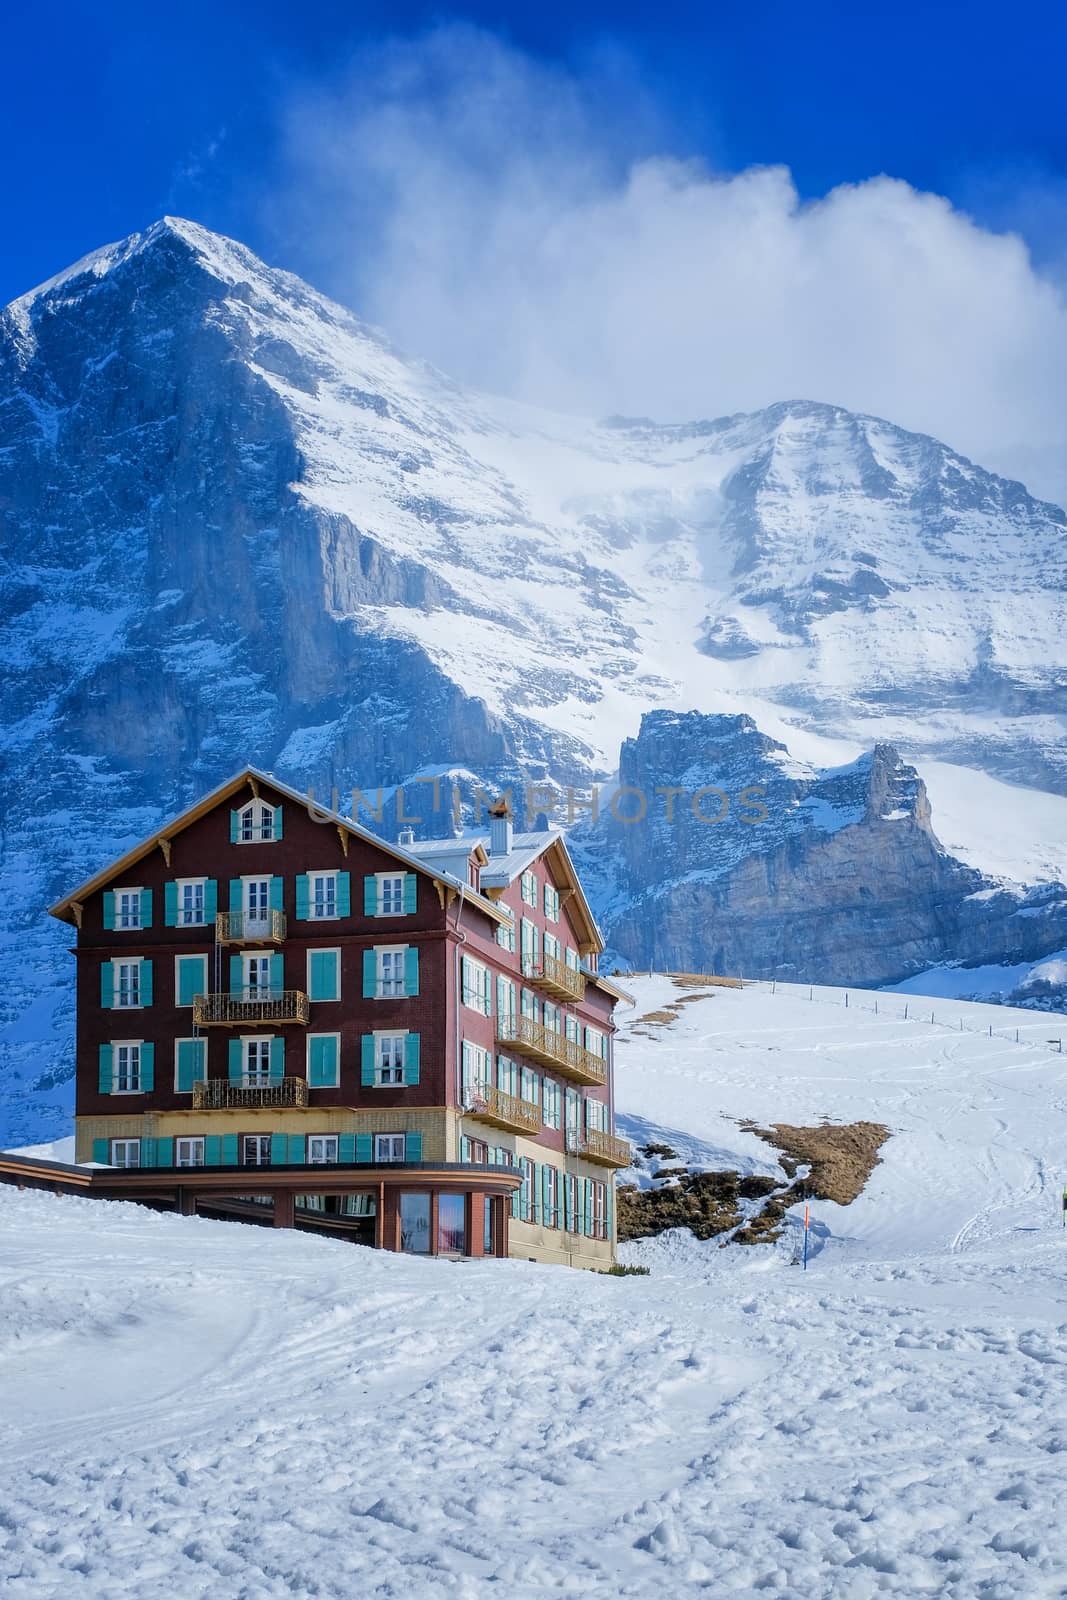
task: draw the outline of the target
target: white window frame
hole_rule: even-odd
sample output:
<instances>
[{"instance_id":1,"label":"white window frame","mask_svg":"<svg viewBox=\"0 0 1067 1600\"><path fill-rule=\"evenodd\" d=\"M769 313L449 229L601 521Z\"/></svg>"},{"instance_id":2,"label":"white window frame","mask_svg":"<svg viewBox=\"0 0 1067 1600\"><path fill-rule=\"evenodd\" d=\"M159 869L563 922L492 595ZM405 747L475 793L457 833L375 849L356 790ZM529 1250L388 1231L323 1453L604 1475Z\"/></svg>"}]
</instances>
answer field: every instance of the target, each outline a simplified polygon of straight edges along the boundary
<instances>
[{"instance_id":1,"label":"white window frame","mask_svg":"<svg viewBox=\"0 0 1067 1600\"><path fill-rule=\"evenodd\" d=\"M337 869L310 870L307 874L308 894L308 920L320 921L339 920L339 913L337 907L339 873ZM332 880L333 892L332 897L333 911L320 913L316 911L316 900L314 890L315 878Z\"/></svg>"},{"instance_id":2,"label":"white window frame","mask_svg":"<svg viewBox=\"0 0 1067 1600\"><path fill-rule=\"evenodd\" d=\"M141 967L144 957L123 955L112 959L112 1009L130 1011L145 1009L141 998L143 990ZM119 997L122 991L119 978L120 970L124 966L137 967L137 1004L121 1004Z\"/></svg>"},{"instance_id":3,"label":"white window frame","mask_svg":"<svg viewBox=\"0 0 1067 1600\"><path fill-rule=\"evenodd\" d=\"M520 896L523 903L538 910L537 881L536 876L530 868L522 873L520 881Z\"/></svg>"},{"instance_id":4,"label":"white window frame","mask_svg":"<svg viewBox=\"0 0 1067 1600\"><path fill-rule=\"evenodd\" d=\"M254 844L266 842L274 842L274 820L276 808L257 797L238 808L237 844ZM252 812L251 836L245 837L245 817L247 812ZM269 823L267 831L263 832L265 823Z\"/></svg>"},{"instance_id":5,"label":"white window frame","mask_svg":"<svg viewBox=\"0 0 1067 1600\"><path fill-rule=\"evenodd\" d=\"M272 1035L240 1035L242 1051L242 1069L241 1086L247 1088L267 1087L270 1081L270 1046ZM249 1046L254 1045L261 1047L266 1043L266 1076L258 1076L253 1080L250 1075L249 1062ZM257 1053L262 1055L261 1048Z\"/></svg>"},{"instance_id":6,"label":"white window frame","mask_svg":"<svg viewBox=\"0 0 1067 1600\"><path fill-rule=\"evenodd\" d=\"M143 893L143 886L124 886L114 890L114 921L115 931L128 931L141 930L143 926L141 897ZM125 922L121 920L120 904L123 896L137 896L137 922Z\"/></svg>"},{"instance_id":7,"label":"white window frame","mask_svg":"<svg viewBox=\"0 0 1067 1600\"><path fill-rule=\"evenodd\" d=\"M542 1102L541 1075L534 1068L523 1065L520 1070L519 1081L519 1097L524 1103L539 1107Z\"/></svg>"},{"instance_id":8,"label":"white window frame","mask_svg":"<svg viewBox=\"0 0 1067 1600\"><path fill-rule=\"evenodd\" d=\"M375 873L376 887L376 916L404 916L404 886L407 874L403 870L381 872ZM391 882L400 881L400 903L398 908L389 910L385 909L384 901L385 895L385 885L387 881Z\"/></svg>"},{"instance_id":9,"label":"white window frame","mask_svg":"<svg viewBox=\"0 0 1067 1600\"><path fill-rule=\"evenodd\" d=\"M472 956L462 955L461 960L462 1004L482 1015L490 1016L492 1007L492 970L483 962ZM469 989L466 980L469 971L477 981L480 973L479 990ZM477 994L477 1003L469 997Z\"/></svg>"},{"instance_id":10,"label":"white window frame","mask_svg":"<svg viewBox=\"0 0 1067 1600\"><path fill-rule=\"evenodd\" d=\"M543 914L548 922L558 923L560 911L560 899L559 894L554 885L546 881L543 886L542 898L543 906Z\"/></svg>"},{"instance_id":11,"label":"white window frame","mask_svg":"<svg viewBox=\"0 0 1067 1600\"><path fill-rule=\"evenodd\" d=\"M311 1044L313 1039L326 1038L331 1038L336 1041L336 1049L335 1054L337 1077L334 1083L329 1085L315 1085L316 1088L336 1088L340 1085L341 1032L327 1030L323 1031L307 1032L306 1037L305 1064L305 1075L311 1088Z\"/></svg>"},{"instance_id":12,"label":"white window frame","mask_svg":"<svg viewBox=\"0 0 1067 1600\"><path fill-rule=\"evenodd\" d=\"M202 876L181 878L176 879L176 925L182 927L207 925L206 910L205 912L207 879ZM190 920L185 915L185 909L182 903L184 890L189 887L195 890L198 886L201 890L201 916L196 920Z\"/></svg>"},{"instance_id":13,"label":"white window frame","mask_svg":"<svg viewBox=\"0 0 1067 1600\"><path fill-rule=\"evenodd\" d=\"M484 1091L494 1084L494 1057L492 1051L473 1041L463 1038L461 1048L461 1079L464 1101L478 1096L479 1091Z\"/></svg>"},{"instance_id":14,"label":"white window frame","mask_svg":"<svg viewBox=\"0 0 1067 1600\"><path fill-rule=\"evenodd\" d=\"M240 1165L245 1166L253 1165L259 1167L271 1165L271 1134L241 1133L239 1147ZM251 1164L245 1160L245 1152L247 1141L253 1138L259 1142L260 1151L266 1148L267 1157L266 1161L257 1161Z\"/></svg>"},{"instance_id":15,"label":"white window frame","mask_svg":"<svg viewBox=\"0 0 1067 1600\"><path fill-rule=\"evenodd\" d=\"M271 953L257 950L249 952L241 952L242 966L242 990L245 998L265 998L270 996L273 991L270 980L271 972ZM254 992L250 981L252 962L265 963L269 983L265 987L257 983Z\"/></svg>"},{"instance_id":16,"label":"white window frame","mask_svg":"<svg viewBox=\"0 0 1067 1600\"><path fill-rule=\"evenodd\" d=\"M141 1142L139 1138L116 1138L109 1141L109 1164L125 1168L140 1169L140 1146ZM115 1160L116 1151L119 1146L126 1148L135 1148L137 1159L133 1162Z\"/></svg>"},{"instance_id":17,"label":"white window frame","mask_svg":"<svg viewBox=\"0 0 1067 1600\"><path fill-rule=\"evenodd\" d=\"M174 957L174 974L173 1001L175 1009L191 1009L194 1002L190 1001L187 1005L182 1003L179 998L180 992L180 967L179 963L192 960L199 960L202 965L203 984L198 992L208 994L208 953L192 951L194 952L184 952Z\"/></svg>"},{"instance_id":18,"label":"white window frame","mask_svg":"<svg viewBox=\"0 0 1067 1600\"><path fill-rule=\"evenodd\" d=\"M405 996L406 978L404 959L409 945L397 945L395 946L375 946L375 982L376 998L400 998ZM384 963L383 959L386 955L401 957L399 983L399 987L386 990L383 969Z\"/></svg>"},{"instance_id":19,"label":"white window frame","mask_svg":"<svg viewBox=\"0 0 1067 1600\"><path fill-rule=\"evenodd\" d=\"M323 1165L337 1164L339 1157L339 1136L335 1134L308 1134L307 1139L307 1164ZM319 1141L322 1145L331 1147L333 1153L317 1155L312 1155L312 1146L314 1141Z\"/></svg>"},{"instance_id":20,"label":"white window frame","mask_svg":"<svg viewBox=\"0 0 1067 1600\"><path fill-rule=\"evenodd\" d=\"M271 915L270 896L271 874L262 872L242 875L240 881L242 886L241 893L241 914L244 924L256 926L269 926L272 920ZM266 907L262 916L253 917L249 909L249 899L248 888L249 884L266 884Z\"/></svg>"},{"instance_id":21,"label":"white window frame","mask_svg":"<svg viewBox=\"0 0 1067 1600\"><path fill-rule=\"evenodd\" d=\"M313 998L312 1003L316 1005L338 1003L340 1002L342 990L342 972L341 947L316 947L308 950L306 956L306 974L305 991L311 999L312 992L311 975L311 961L313 955L331 954L336 957L337 987L336 997L332 1000Z\"/></svg>"},{"instance_id":22,"label":"white window frame","mask_svg":"<svg viewBox=\"0 0 1067 1600\"><path fill-rule=\"evenodd\" d=\"M542 1111L543 1125L550 1128L559 1129L561 1124L561 1094L559 1084L545 1075L542 1080Z\"/></svg>"},{"instance_id":23,"label":"white window frame","mask_svg":"<svg viewBox=\"0 0 1067 1600\"><path fill-rule=\"evenodd\" d=\"M112 1054L112 1094L140 1094L144 1092L141 1087L143 1063L141 1053L144 1041L140 1039L111 1040ZM119 1088L120 1068L120 1050L130 1050L137 1049L136 1087Z\"/></svg>"},{"instance_id":24,"label":"white window frame","mask_svg":"<svg viewBox=\"0 0 1067 1600\"><path fill-rule=\"evenodd\" d=\"M374 1135L374 1160L376 1164L391 1164L406 1161L406 1136L402 1133L380 1133ZM395 1150L397 1141L399 1141L400 1155L383 1153L386 1147L391 1150Z\"/></svg>"},{"instance_id":25,"label":"white window frame","mask_svg":"<svg viewBox=\"0 0 1067 1600\"><path fill-rule=\"evenodd\" d=\"M175 1141L175 1163L177 1167L204 1167L205 1141L203 1136L176 1136ZM182 1160L183 1147L199 1147L199 1160Z\"/></svg>"},{"instance_id":26,"label":"white window frame","mask_svg":"<svg viewBox=\"0 0 1067 1600\"><path fill-rule=\"evenodd\" d=\"M374 1043L374 1082L376 1087L404 1087L404 1059L406 1051L406 1040L409 1030L390 1028L375 1031L373 1035ZM383 1065L383 1049L385 1041L400 1040L400 1057L399 1066L387 1068ZM399 1077L384 1078L384 1074L387 1070L391 1072L399 1072Z\"/></svg>"},{"instance_id":27,"label":"white window frame","mask_svg":"<svg viewBox=\"0 0 1067 1600\"><path fill-rule=\"evenodd\" d=\"M515 922L506 923L498 923L496 929L496 939L497 945L510 953L515 953L516 945Z\"/></svg>"}]
</instances>

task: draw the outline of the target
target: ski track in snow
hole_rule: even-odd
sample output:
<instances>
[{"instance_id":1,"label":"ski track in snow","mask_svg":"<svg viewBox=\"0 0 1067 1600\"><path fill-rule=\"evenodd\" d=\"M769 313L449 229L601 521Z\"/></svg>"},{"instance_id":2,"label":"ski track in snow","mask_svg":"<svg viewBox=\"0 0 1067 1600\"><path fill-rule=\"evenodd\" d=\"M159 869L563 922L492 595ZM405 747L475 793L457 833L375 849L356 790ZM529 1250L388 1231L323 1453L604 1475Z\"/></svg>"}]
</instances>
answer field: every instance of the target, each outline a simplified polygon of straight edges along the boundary
<instances>
[{"instance_id":1,"label":"ski track in snow","mask_svg":"<svg viewBox=\"0 0 1067 1600\"><path fill-rule=\"evenodd\" d=\"M739 1164L773 1170L774 1154L736 1121L877 1118L894 1130L863 1196L847 1209L815 1202L811 1270L792 1266L797 1227L774 1247L722 1249L678 1231L622 1249L652 1269L650 1278L611 1279L519 1262L454 1264L392 1257L333 1241L0 1188L0 1567L19 1600L177 1596L184 1600L381 1597L781 1595L806 1600L939 1596L952 1600L1041 1600L1066 1593L1067 1537L1059 1512L1067 1453L1067 1246L1058 1213L1067 1125L1062 1062L1042 1046L835 1007L835 996L725 990L686 1005L670 1027L638 1022L679 994L666 979L647 979L620 1049L619 1100L645 1138L683 1128L692 1146L736 1151ZM954 1006L977 1030L991 1008Z\"/></svg>"}]
</instances>

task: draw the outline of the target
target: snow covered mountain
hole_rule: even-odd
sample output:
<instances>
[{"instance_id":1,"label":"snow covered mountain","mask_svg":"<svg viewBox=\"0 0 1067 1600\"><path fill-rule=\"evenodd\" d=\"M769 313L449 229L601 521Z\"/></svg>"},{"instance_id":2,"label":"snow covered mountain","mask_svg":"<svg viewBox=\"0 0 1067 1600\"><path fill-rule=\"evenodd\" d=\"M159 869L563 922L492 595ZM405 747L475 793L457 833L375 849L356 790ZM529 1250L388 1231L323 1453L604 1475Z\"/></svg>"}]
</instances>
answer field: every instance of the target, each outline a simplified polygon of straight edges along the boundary
<instances>
[{"instance_id":1,"label":"snow covered mountain","mask_svg":"<svg viewBox=\"0 0 1067 1600\"><path fill-rule=\"evenodd\" d=\"M457 767L490 784L549 778L564 786L611 775L646 711L744 715L819 770L843 766L888 740L909 760L936 760L958 790L975 778L1067 794L1067 762L1062 751L1065 515L931 440L831 406L791 401L753 415L669 427L621 418L594 425L462 391L293 277L192 223L171 219L93 254L0 312L0 654L5 678L0 748L8 983L3 996L15 1121L23 1136L65 1115L69 1027L60 931L45 927L41 909L63 889L248 758L300 784L370 789Z\"/></svg>"}]
</instances>

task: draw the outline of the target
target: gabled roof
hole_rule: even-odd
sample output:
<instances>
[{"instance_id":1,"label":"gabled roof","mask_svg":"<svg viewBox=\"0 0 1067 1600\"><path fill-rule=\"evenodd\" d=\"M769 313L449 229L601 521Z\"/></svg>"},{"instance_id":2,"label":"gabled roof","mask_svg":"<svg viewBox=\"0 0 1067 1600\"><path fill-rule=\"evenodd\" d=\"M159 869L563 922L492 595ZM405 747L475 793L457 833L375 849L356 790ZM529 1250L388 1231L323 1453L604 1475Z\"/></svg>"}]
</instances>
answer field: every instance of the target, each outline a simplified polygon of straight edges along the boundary
<instances>
[{"instance_id":1,"label":"gabled roof","mask_svg":"<svg viewBox=\"0 0 1067 1600\"><path fill-rule=\"evenodd\" d=\"M145 857L163 841L171 839L250 784L262 784L315 814L317 820L330 822L350 835L371 844L411 869L463 892L465 897L497 922L510 923L513 918L506 907L501 907L441 866L432 868L409 848L391 843L351 819L336 813L267 772L246 765L230 779L161 827L134 848L112 862L49 909L49 914L72 924L76 923L74 905L100 889Z\"/></svg>"}]
</instances>

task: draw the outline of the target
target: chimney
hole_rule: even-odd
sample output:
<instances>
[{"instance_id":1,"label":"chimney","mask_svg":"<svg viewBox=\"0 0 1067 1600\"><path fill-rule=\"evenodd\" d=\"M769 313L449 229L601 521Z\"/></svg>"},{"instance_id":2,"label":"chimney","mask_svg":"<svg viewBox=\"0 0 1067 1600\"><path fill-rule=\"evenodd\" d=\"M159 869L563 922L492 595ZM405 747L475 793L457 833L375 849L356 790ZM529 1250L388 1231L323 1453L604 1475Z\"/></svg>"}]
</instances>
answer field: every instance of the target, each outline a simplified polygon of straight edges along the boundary
<instances>
[{"instance_id":1,"label":"chimney","mask_svg":"<svg viewBox=\"0 0 1067 1600\"><path fill-rule=\"evenodd\" d=\"M489 807L488 813L490 821L490 843L489 850L490 856L506 856L512 850L513 832L511 814L507 801L502 798Z\"/></svg>"},{"instance_id":2,"label":"chimney","mask_svg":"<svg viewBox=\"0 0 1067 1600\"><path fill-rule=\"evenodd\" d=\"M400 831L397 837L397 842L400 847L410 849L414 847L416 840L416 836L413 828L409 827Z\"/></svg>"}]
</instances>

